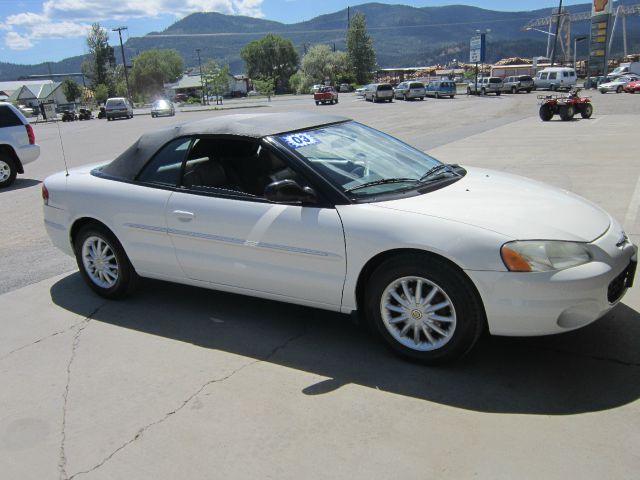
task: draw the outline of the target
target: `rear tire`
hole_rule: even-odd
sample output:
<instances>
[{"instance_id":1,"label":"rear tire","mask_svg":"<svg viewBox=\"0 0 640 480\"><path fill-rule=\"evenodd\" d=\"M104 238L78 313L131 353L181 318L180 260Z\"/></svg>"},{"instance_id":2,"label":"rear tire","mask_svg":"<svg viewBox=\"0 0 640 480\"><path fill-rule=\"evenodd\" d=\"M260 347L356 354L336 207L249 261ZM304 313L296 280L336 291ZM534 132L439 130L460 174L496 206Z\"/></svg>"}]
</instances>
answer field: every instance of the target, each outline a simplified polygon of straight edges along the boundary
<instances>
[{"instance_id":1,"label":"rear tire","mask_svg":"<svg viewBox=\"0 0 640 480\"><path fill-rule=\"evenodd\" d=\"M622 86L618 86L616 90L616 93L620 94L621 92L622 94L623 88Z\"/></svg>"},{"instance_id":2,"label":"rear tire","mask_svg":"<svg viewBox=\"0 0 640 480\"><path fill-rule=\"evenodd\" d=\"M0 155L0 188L5 188L13 184L17 175L17 170L15 162L13 159L5 155Z\"/></svg>"},{"instance_id":3,"label":"rear tire","mask_svg":"<svg viewBox=\"0 0 640 480\"><path fill-rule=\"evenodd\" d=\"M77 264L83 279L92 290L104 298L113 299L124 298L133 291L139 279L124 250L117 238L105 227L96 223L91 223L84 226L78 233L74 242L74 250Z\"/></svg>"},{"instance_id":4,"label":"rear tire","mask_svg":"<svg viewBox=\"0 0 640 480\"><path fill-rule=\"evenodd\" d=\"M421 255L405 255L388 259L374 271L367 285L364 302L366 317L393 350L403 356L425 363L436 363L454 360L463 356L474 346L484 329L486 321L481 301L469 279L460 271L442 260Z\"/></svg>"},{"instance_id":5,"label":"rear tire","mask_svg":"<svg viewBox=\"0 0 640 480\"><path fill-rule=\"evenodd\" d=\"M575 114L575 110L573 106L571 105L564 105L559 108L559 115L562 121L568 121L572 120Z\"/></svg>"},{"instance_id":6,"label":"rear tire","mask_svg":"<svg viewBox=\"0 0 640 480\"><path fill-rule=\"evenodd\" d=\"M593 111L593 106L589 103L587 103L582 106L580 114L583 119L587 119L591 118Z\"/></svg>"},{"instance_id":7,"label":"rear tire","mask_svg":"<svg viewBox=\"0 0 640 480\"><path fill-rule=\"evenodd\" d=\"M546 122L551 120L554 114L552 109L548 104L544 104L540 107L539 114L541 120Z\"/></svg>"}]
</instances>

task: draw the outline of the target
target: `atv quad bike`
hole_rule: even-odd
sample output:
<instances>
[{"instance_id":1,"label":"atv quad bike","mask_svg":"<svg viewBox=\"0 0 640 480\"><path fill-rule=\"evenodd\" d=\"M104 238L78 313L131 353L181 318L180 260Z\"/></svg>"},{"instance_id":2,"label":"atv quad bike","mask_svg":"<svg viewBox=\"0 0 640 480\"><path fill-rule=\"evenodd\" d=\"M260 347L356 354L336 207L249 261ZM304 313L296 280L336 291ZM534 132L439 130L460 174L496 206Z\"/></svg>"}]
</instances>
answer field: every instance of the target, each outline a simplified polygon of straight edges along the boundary
<instances>
[{"instance_id":1,"label":"atv quad bike","mask_svg":"<svg viewBox=\"0 0 640 480\"><path fill-rule=\"evenodd\" d=\"M540 95L537 97L540 102L539 116L544 121L548 121L552 119L554 115L558 114L563 121L571 121L576 114L580 114L582 118L587 119L591 117L593 113L593 105L591 104L590 97L579 97L580 88L577 88L570 91L569 95Z\"/></svg>"}]
</instances>

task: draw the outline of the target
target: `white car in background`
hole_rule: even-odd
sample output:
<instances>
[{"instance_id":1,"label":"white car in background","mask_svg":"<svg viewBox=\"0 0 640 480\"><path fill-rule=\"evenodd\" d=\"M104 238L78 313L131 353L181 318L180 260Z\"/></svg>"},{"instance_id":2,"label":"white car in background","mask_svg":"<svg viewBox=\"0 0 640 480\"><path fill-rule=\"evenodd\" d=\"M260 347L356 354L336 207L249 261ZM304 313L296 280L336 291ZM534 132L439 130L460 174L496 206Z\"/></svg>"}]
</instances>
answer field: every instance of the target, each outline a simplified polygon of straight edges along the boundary
<instances>
[{"instance_id":1,"label":"white car in background","mask_svg":"<svg viewBox=\"0 0 640 480\"><path fill-rule=\"evenodd\" d=\"M494 335L524 336L560 333L587 325L609 312L633 283L638 251L611 215L577 195L511 174L444 164L392 137L343 117L290 112L213 117L147 133L110 164L83 167L48 177L43 185L45 227L54 244L76 259L81 275L89 287L106 298L118 298L130 293L141 276L348 313L359 312L398 353L417 360L431 362L456 359L471 349L486 328Z\"/></svg>"},{"instance_id":2,"label":"white car in background","mask_svg":"<svg viewBox=\"0 0 640 480\"><path fill-rule=\"evenodd\" d=\"M621 93L624 91L624 86L629 83L636 80L640 79L640 77L633 75L626 75L617 78L609 82L598 85L598 90L603 94L610 92Z\"/></svg>"},{"instance_id":3,"label":"white car in background","mask_svg":"<svg viewBox=\"0 0 640 480\"><path fill-rule=\"evenodd\" d=\"M40 156L40 147L35 142L35 133L28 121L19 110L10 103L0 102L0 188L8 187L14 182L17 174L24 174L24 165L34 161Z\"/></svg>"}]
</instances>

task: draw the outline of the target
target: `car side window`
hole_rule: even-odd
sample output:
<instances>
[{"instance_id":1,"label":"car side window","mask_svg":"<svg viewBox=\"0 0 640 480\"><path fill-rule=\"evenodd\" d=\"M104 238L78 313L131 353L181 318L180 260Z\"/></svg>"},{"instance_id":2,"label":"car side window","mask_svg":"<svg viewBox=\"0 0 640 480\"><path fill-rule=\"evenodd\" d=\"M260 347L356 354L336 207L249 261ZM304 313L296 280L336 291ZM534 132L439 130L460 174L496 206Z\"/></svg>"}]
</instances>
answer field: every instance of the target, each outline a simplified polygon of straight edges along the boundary
<instances>
[{"instance_id":1,"label":"car side window","mask_svg":"<svg viewBox=\"0 0 640 480\"><path fill-rule=\"evenodd\" d=\"M546 80L548 75L547 73L543 73L540 75L540 79L542 80Z\"/></svg>"},{"instance_id":2,"label":"car side window","mask_svg":"<svg viewBox=\"0 0 640 480\"><path fill-rule=\"evenodd\" d=\"M555 80L557 77L557 72L551 72L549 75L549 79L551 80Z\"/></svg>"},{"instance_id":3,"label":"car side window","mask_svg":"<svg viewBox=\"0 0 640 480\"><path fill-rule=\"evenodd\" d=\"M199 138L194 143L186 160L181 185L186 189L198 192L217 193L224 193L243 196L263 198L265 189L270 183L287 179L299 180L297 174L276 154L254 140Z\"/></svg>"},{"instance_id":4,"label":"car side window","mask_svg":"<svg viewBox=\"0 0 640 480\"><path fill-rule=\"evenodd\" d=\"M137 178L138 182L169 186L177 186L180 175L182 164L191 142L191 138L180 138L170 142L157 152L149 163L144 168Z\"/></svg>"},{"instance_id":5,"label":"car side window","mask_svg":"<svg viewBox=\"0 0 640 480\"><path fill-rule=\"evenodd\" d=\"M563 77L569 77L569 72L565 71L564 73L563 71Z\"/></svg>"},{"instance_id":6,"label":"car side window","mask_svg":"<svg viewBox=\"0 0 640 480\"><path fill-rule=\"evenodd\" d=\"M22 122L18 116L13 112L9 106L0 105L0 128L4 127L23 126Z\"/></svg>"}]
</instances>

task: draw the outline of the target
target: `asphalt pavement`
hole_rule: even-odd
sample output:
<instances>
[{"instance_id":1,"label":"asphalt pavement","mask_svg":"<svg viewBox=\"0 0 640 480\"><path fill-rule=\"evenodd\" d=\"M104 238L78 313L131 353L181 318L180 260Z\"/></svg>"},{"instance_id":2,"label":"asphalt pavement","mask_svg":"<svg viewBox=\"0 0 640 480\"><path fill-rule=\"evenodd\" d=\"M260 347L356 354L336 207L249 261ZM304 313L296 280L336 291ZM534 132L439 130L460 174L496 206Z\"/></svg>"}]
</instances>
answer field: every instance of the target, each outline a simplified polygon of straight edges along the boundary
<instances>
[{"instance_id":1,"label":"asphalt pavement","mask_svg":"<svg viewBox=\"0 0 640 480\"><path fill-rule=\"evenodd\" d=\"M68 167L111 160L143 133L173 123L235 113L302 110L328 112L350 117L396 136L447 162L486 167L531 177L573 191L603 206L624 224L633 241L639 243L640 165L634 144L640 112L640 96L594 94L594 119L543 123L538 118L535 94L511 95L372 104L343 94L338 105L317 107L307 96L229 102L219 111L178 111L175 117L153 119L141 114L131 120L41 124L34 126L43 154L10 189L0 191L3 219L0 223L0 307L2 315L0 342L0 470L3 478L34 479L314 478L563 479L633 479L640 469L640 287L631 290L622 303L603 319L583 329L558 336L524 339L485 337L466 360L448 367L426 367L403 361L346 316L308 308L148 280L132 298L114 303L95 296L81 281L74 262L51 245L42 226L40 187L45 176L64 168L63 146Z\"/></svg>"}]
</instances>

